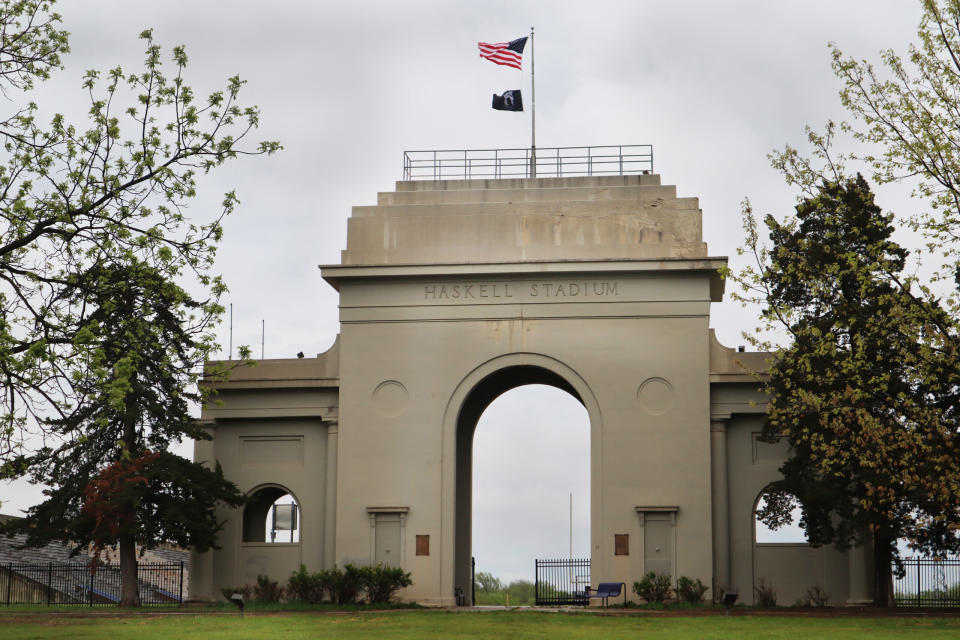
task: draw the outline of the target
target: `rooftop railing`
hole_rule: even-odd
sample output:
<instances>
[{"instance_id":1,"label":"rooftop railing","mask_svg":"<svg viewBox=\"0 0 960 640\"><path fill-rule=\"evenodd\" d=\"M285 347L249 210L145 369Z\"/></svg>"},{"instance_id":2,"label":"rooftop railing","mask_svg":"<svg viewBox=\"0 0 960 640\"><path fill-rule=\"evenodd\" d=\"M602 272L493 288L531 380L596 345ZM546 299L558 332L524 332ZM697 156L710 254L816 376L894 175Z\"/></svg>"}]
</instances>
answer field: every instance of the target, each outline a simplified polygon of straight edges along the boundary
<instances>
[{"instance_id":1,"label":"rooftop railing","mask_svg":"<svg viewBox=\"0 0 960 640\"><path fill-rule=\"evenodd\" d=\"M495 179L541 177L565 177L648 174L653 172L653 145L610 145L600 146L537 148L535 153L529 148L505 149L437 150L404 151L403 181L421 180Z\"/></svg>"}]
</instances>

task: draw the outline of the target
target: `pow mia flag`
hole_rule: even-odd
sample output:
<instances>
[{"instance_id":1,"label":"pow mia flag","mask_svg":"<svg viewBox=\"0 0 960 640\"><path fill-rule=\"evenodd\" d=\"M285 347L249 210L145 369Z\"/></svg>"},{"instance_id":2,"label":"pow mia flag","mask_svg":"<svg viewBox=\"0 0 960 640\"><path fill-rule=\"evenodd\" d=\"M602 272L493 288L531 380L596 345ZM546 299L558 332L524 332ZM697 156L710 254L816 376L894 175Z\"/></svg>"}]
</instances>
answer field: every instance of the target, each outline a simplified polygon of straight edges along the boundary
<instances>
[{"instance_id":1,"label":"pow mia flag","mask_svg":"<svg viewBox=\"0 0 960 640\"><path fill-rule=\"evenodd\" d=\"M523 111L523 106L521 92L520 90L509 90L500 95L494 94L492 100L492 108L496 110L517 111Z\"/></svg>"}]
</instances>

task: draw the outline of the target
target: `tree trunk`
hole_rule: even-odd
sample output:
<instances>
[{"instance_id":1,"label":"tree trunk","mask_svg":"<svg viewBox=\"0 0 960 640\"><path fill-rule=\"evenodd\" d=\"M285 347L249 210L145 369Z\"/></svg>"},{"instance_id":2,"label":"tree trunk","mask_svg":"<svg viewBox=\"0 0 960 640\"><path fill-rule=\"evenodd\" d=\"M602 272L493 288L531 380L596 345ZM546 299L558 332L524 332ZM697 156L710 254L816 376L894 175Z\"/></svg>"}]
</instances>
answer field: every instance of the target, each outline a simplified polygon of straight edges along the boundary
<instances>
[{"instance_id":1,"label":"tree trunk","mask_svg":"<svg viewBox=\"0 0 960 640\"><path fill-rule=\"evenodd\" d=\"M138 566L135 541L134 537L130 535L121 535L119 539L120 572L121 576L121 597L120 606L133 607L139 607L141 603L138 586Z\"/></svg>"},{"instance_id":2,"label":"tree trunk","mask_svg":"<svg viewBox=\"0 0 960 640\"><path fill-rule=\"evenodd\" d=\"M138 585L138 566L136 550L135 535L121 532L119 539L120 571L121 575L121 599L120 606L141 607L141 602ZM136 433L136 417L133 400L129 396L126 400L126 413L124 421L124 449L128 452L135 451ZM136 507L128 501L123 507L125 526L136 526L140 523L136 523ZM131 384L136 385L136 375L131 378Z\"/></svg>"},{"instance_id":3,"label":"tree trunk","mask_svg":"<svg viewBox=\"0 0 960 640\"><path fill-rule=\"evenodd\" d=\"M894 541L889 535L875 531L873 535L874 541L874 588L873 605L879 607L892 608L896 606L894 598L892 566L891 567L893 545Z\"/></svg>"}]
</instances>

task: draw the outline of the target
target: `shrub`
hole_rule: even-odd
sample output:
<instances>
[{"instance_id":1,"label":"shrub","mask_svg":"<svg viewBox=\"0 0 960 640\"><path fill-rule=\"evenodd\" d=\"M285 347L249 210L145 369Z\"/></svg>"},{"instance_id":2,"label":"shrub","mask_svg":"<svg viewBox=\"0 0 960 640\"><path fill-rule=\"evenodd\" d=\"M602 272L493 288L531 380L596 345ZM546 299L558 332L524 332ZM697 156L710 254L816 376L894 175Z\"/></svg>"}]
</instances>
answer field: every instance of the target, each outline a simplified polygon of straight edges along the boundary
<instances>
[{"instance_id":1,"label":"shrub","mask_svg":"<svg viewBox=\"0 0 960 640\"><path fill-rule=\"evenodd\" d=\"M263 602L277 602L281 600L284 594L284 588L280 586L278 582L269 580L268 576L261 574L257 576L257 583L253 590L255 600Z\"/></svg>"},{"instance_id":2,"label":"shrub","mask_svg":"<svg viewBox=\"0 0 960 640\"><path fill-rule=\"evenodd\" d=\"M678 585L677 589L679 598L691 604L699 604L702 600L707 587L699 578L694 580L686 576L681 576L678 581Z\"/></svg>"},{"instance_id":3,"label":"shrub","mask_svg":"<svg viewBox=\"0 0 960 640\"><path fill-rule=\"evenodd\" d=\"M801 601L802 606L811 607L826 607L830 597L819 585L814 585L806 590L804 596Z\"/></svg>"},{"instance_id":4,"label":"shrub","mask_svg":"<svg viewBox=\"0 0 960 640\"><path fill-rule=\"evenodd\" d=\"M671 590L671 576L667 574L654 572L650 571L640 581L634 582L633 589L637 596L649 602L663 602L670 596Z\"/></svg>"},{"instance_id":5,"label":"shrub","mask_svg":"<svg viewBox=\"0 0 960 640\"><path fill-rule=\"evenodd\" d=\"M758 579L754 589L755 593L755 605L762 608L768 608L775 607L777 603L777 596L776 592L771 585L767 583L765 578L762 577Z\"/></svg>"},{"instance_id":6,"label":"shrub","mask_svg":"<svg viewBox=\"0 0 960 640\"><path fill-rule=\"evenodd\" d=\"M305 603L322 603L325 592L330 593L326 586L324 579L329 572L321 572L311 574L307 572L305 565L301 564L298 571L294 572L289 579L287 589L288 599Z\"/></svg>"},{"instance_id":7,"label":"shrub","mask_svg":"<svg viewBox=\"0 0 960 640\"><path fill-rule=\"evenodd\" d=\"M409 572L405 572L400 568L389 567L379 564L375 566L365 566L359 568L359 581L362 588L366 593L367 598L370 603L387 603L398 589L412 584Z\"/></svg>"},{"instance_id":8,"label":"shrub","mask_svg":"<svg viewBox=\"0 0 960 640\"><path fill-rule=\"evenodd\" d=\"M361 575L360 569L354 565L347 563L341 571L337 566L329 571L330 577L330 595L332 600L341 605L346 604L350 604L354 602L362 588Z\"/></svg>"}]
</instances>

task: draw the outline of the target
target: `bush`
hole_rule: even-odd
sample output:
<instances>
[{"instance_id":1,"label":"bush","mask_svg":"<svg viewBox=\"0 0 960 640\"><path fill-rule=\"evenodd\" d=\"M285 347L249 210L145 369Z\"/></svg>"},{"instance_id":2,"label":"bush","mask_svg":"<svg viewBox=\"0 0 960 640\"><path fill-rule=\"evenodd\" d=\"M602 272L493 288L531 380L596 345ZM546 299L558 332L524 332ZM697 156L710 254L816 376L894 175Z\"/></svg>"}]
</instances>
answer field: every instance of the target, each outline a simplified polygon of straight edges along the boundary
<instances>
[{"instance_id":1,"label":"bush","mask_svg":"<svg viewBox=\"0 0 960 640\"><path fill-rule=\"evenodd\" d=\"M528 580L517 580L503 586L499 579L493 578L501 585L499 589L491 591L486 591L479 588L479 583L476 593L476 604L490 606L505 606L509 600L510 606L526 606L535 604L535 584Z\"/></svg>"},{"instance_id":2,"label":"bush","mask_svg":"<svg viewBox=\"0 0 960 640\"><path fill-rule=\"evenodd\" d=\"M315 604L323 601L325 593L329 593L328 584L329 580L326 571L311 574L307 572L305 565L301 564L298 570L291 575L288 582L287 591L288 599L305 603Z\"/></svg>"},{"instance_id":3,"label":"bush","mask_svg":"<svg viewBox=\"0 0 960 640\"><path fill-rule=\"evenodd\" d=\"M510 583L505 587L505 593L509 596L510 604L516 606L535 605L535 586L533 582L526 580L518 580Z\"/></svg>"},{"instance_id":4,"label":"bush","mask_svg":"<svg viewBox=\"0 0 960 640\"><path fill-rule=\"evenodd\" d=\"M671 594L671 575L660 573L650 571L639 581L633 583L633 590L637 596L649 602L655 602L660 603L665 601Z\"/></svg>"},{"instance_id":5,"label":"bush","mask_svg":"<svg viewBox=\"0 0 960 640\"><path fill-rule=\"evenodd\" d=\"M758 579L754 589L755 593L755 605L762 608L768 608L775 607L777 603L777 596L776 592L771 585L766 582L765 578L762 577Z\"/></svg>"},{"instance_id":6,"label":"bush","mask_svg":"<svg viewBox=\"0 0 960 640\"><path fill-rule=\"evenodd\" d=\"M253 590L255 600L262 602L279 602L282 598L284 594L284 588L280 586L278 582L269 580L268 576L261 574L257 576L257 583Z\"/></svg>"},{"instance_id":7,"label":"bush","mask_svg":"<svg viewBox=\"0 0 960 640\"><path fill-rule=\"evenodd\" d=\"M347 563L342 570L335 567L328 572L330 576L329 586L331 599L340 605L354 603L363 586L361 580L361 572L359 568L354 565Z\"/></svg>"},{"instance_id":8,"label":"bush","mask_svg":"<svg viewBox=\"0 0 960 640\"><path fill-rule=\"evenodd\" d=\"M686 576L681 576L678 581L678 585L677 589L679 598L691 604L698 604L703 600L703 595L707 589L700 579L693 580Z\"/></svg>"},{"instance_id":9,"label":"bush","mask_svg":"<svg viewBox=\"0 0 960 640\"><path fill-rule=\"evenodd\" d=\"M804 596L801 601L802 606L809 607L826 607L830 597L819 585L814 585L806 590Z\"/></svg>"},{"instance_id":10,"label":"bush","mask_svg":"<svg viewBox=\"0 0 960 640\"><path fill-rule=\"evenodd\" d=\"M361 594L372 604L388 603L397 590L412 584L410 573L399 568L387 567L382 565L358 567L347 563L342 569L337 567L313 573L309 573L304 565L291 575L287 587L287 595L290 600L313 604L322 602L327 599L340 605L353 604Z\"/></svg>"},{"instance_id":11,"label":"bush","mask_svg":"<svg viewBox=\"0 0 960 640\"><path fill-rule=\"evenodd\" d=\"M379 564L375 566L366 566L358 568L360 585L365 592L369 603L387 603L398 589L412 584L409 572L404 572L401 568L389 567Z\"/></svg>"}]
</instances>

